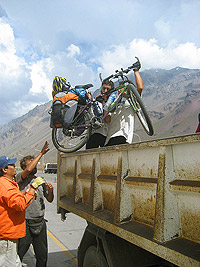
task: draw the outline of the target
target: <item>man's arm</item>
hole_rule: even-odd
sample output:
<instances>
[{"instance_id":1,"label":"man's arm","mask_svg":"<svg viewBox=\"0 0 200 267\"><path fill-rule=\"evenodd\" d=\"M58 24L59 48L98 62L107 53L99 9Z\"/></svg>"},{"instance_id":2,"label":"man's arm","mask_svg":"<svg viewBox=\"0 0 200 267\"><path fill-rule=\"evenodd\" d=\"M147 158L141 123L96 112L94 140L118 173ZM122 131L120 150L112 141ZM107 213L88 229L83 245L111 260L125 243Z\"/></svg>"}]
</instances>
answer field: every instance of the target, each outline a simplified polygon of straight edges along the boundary
<instances>
[{"instance_id":1,"label":"man's arm","mask_svg":"<svg viewBox=\"0 0 200 267\"><path fill-rule=\"evenodd\" d=\"M34 197L35 191L35 189L31 188L26 192L22 193L16 186L13 186L12 184L6 187L4 185L3 188L2 187L4 193L3 196L4 196L4 200L9 208L11 208L18 211L22 211L26 209L30 204L32 201Z\"/></svg>"},{"instance_id":2,"label":"man's arm","mask_svg":"<svg viewBox=\"0 0 200 267\"><path fill-rule=\"evenodd\" d=\"M21 175L22 179L25 179L37 165L42 156L48 152L49 150L49 145L47 141L46 141L41 151L38 155L38 156L33 159L26 167L22 172Z\"/></svg>"},{"instance_id":3,"label":"man's arm","mask_svg":"<svg viewBox=\"0 0 200 267\"><path fill-rule=\"evenodd\" d=\"M139 71L134 71L136 84L138 92L139 92L140 96L141 96L143 88L143 81L140 75Z\"/></svg>"}]
</instances>

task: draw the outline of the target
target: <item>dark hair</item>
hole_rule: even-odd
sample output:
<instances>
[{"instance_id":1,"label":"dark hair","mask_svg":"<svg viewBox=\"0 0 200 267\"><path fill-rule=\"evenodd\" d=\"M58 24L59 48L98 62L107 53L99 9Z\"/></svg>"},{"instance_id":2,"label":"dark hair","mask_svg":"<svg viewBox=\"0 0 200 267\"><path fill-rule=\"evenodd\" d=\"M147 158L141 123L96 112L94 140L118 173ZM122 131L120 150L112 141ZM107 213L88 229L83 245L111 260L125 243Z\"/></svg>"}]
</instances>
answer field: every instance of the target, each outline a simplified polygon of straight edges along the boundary
<instances>
[{"instance_id":1,"label":"dark hair","mask_svg":"<svg viewBox=\"0 0 200 267\"><path fill-rule=\"evenodd\" d=\"M102 86L105 85L109 85L112 87L108 90L112 90L114 87L114 83L112 81L108 80L103 80L102 83L101 89L101 93L103 93L102 90Z\"/></svg>"},{"instance_id":2,"label":"dark hair","mask_svg":"<svg viewBox=\"0 0 200 267\"><path fill-rule=\"evenodd\" d=\"M31 160L34 159L34 156L30 155L28 155L24 157L20 160L20 167L24 170L26 167L26 162L27 160Z\"/></svg>"},{"instance_id":3,"label":"dark hair","mask_svg":"<svg viewBox=\"0 0 200 267\"><path fill-rule=\"evenodd\" d=\"M4 174L3 170L1 168L0 172L0 176L3 176ZM5 166L7 167L3 167L6 169L8 169L8 166Z\"/></svg>"},{"instance_id":4,"label":"dark hair","mask_svg":"<svg viewBox=\"0 0 200 267\"><path fill-rule=\"evenodd\" d=\"M102 85L106 84L104 85L110 85L112 90L114 87L114 83L112 81L108 80L103 80L102 83Z\"/></svg>"}]
</instances>

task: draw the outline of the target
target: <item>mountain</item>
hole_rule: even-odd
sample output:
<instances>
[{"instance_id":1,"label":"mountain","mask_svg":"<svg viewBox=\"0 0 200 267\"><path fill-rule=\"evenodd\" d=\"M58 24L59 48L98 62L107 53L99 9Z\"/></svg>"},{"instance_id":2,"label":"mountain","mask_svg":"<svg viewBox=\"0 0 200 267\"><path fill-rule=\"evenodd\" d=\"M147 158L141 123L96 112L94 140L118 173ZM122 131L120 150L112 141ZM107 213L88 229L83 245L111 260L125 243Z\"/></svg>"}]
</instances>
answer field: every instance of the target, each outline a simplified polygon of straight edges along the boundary
<instances>
[{"instance_id":1,"label":"mountain","mask_svg":"<svg viewBox=\"0 0 200 267\"><path fill-rule=\"evenodd\" d=\"M147 70L141 73L144 83L143 98L150 116L154 124L155 133L154 137L160 138L187 134L195 132L198 120L198 115L200 112L200 69L189 69L177 67L168 71L160 69L156 70ZM144 132L138 131L145 140L150 139L142 133Z\"/></svg>"},{"instance_id":2,"label":"mountain","mask_svg":"<svg viewBox=\"0 0 200 267\"><path fill-rule=\"evenodd\" d=\"M142 97L153 124L155 133L152 137L148 136L141 127L141 126L137 118L135 124L136 129L135 136L135 143L139 140L150 140L167 137L194 133L196 129L198 121L198 115L200 112L200 69L189 69L178 67L170 70L158 69L151 69L141 72L142 80L143 78L144 88ZM51 106L51 101L43 105L37 106L26 114L14 120L0 128L0 145L1 155L6 155L10 157L17 157L19 160L23 155L32 154L37 155L41 149L46 139L50 143L50 150L45 156L44 162L55 162L57 151L54 147L51 140L50 116L48 112Z\"/></svg>"},{"instance_id":3,"label":"mountain","mask_svg":"<svg viewBox=\"0 0 200 267\"><path fill-rule=\"evenodd\" d=\"M9 157L16 157L19 159L26 155L30 154L33 155L37 155L40 151L42 147L46 140L50 143L50 150L44 157L44 162L56 162L56 157L57 151L54 147L51 141L51 128L49 127L50 121L50 116L48 112L51 106L51 101L47 103L39 106L37 106L26 114L12 121L0 128L0 145L1 155L6 155Z\"/></svg>"}]
</instances>

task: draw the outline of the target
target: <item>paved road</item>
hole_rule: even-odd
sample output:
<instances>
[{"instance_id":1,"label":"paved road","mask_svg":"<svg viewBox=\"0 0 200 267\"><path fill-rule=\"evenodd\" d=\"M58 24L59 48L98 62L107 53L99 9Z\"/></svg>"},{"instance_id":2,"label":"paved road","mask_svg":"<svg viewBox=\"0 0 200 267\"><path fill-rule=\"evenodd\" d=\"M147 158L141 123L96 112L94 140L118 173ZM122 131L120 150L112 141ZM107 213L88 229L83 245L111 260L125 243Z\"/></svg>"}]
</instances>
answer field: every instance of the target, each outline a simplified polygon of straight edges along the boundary
<instances>
[{"instance_id":1,"label":"paved road","mask_svg":"<svg viewBox=\"0 0 200 267\"><path fill-rule=\"evenodd\" d=\"M55 181L55 176L57 181L57 175L53 174L46 174L38 173L38 176L44 176L45 180L51 183L54 187L54 191L55 197L53 202L51 203L46 202L46 215L45 217L48 221L47 225L48 231L48 247L49 251L48 260L48 267L57 267L55 266L64 267L77 267L77 249L78 247L86 226L86 221L79 217L71 213L67 214L67 220L64 222L62 222L59 214L57 214L57 184ZM28 267L35 267L35 260L34 253L32 247L25 256L23 262L27 264Z\"/></svg>"}]
</instances>

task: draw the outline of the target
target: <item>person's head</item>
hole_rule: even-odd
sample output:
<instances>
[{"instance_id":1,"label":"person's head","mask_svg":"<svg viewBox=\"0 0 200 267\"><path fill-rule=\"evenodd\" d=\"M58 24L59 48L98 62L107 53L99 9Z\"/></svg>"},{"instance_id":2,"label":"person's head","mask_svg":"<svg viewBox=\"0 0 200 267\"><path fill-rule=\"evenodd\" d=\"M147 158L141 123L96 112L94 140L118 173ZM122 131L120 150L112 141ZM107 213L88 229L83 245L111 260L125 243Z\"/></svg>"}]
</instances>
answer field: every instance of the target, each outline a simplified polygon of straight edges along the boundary
<instances>
[{"instance_id":1,"label":"person's head","mask_svg":"<svg viewBox=\"0 0 200 267\"><path fill-rule=\"evenodd\" d=\"M20 160L20 166L23 171L27 166L34 158L34 156L30 155L28 155L24 157ZM37 173L37 167L36 167L31 171L30 175L33 175Z\"/></svg>"},{"instance_id":2,"label":"person's head","mask_svg":"<svg viewBox=\"0 0 200 267\"><path fill-rule=\"evenodd\" d=\"M102 83L101 89L101 93L103 94L110 90L114 88L114 83L112 81L108 80L104 80Z\"/></svg>"},{"instance_id":3,"label":"person's head","mask_svg":"<svg viewBox=\"0 0 200 267\"><path fill-rule=\"evenodd\" d=\"M0 159L0 176L4 176L12 180L15 177L16 173L15 164L17 160L16 158L10 159L5 156L1 156Z\"/></svg>"}]
</instances>

